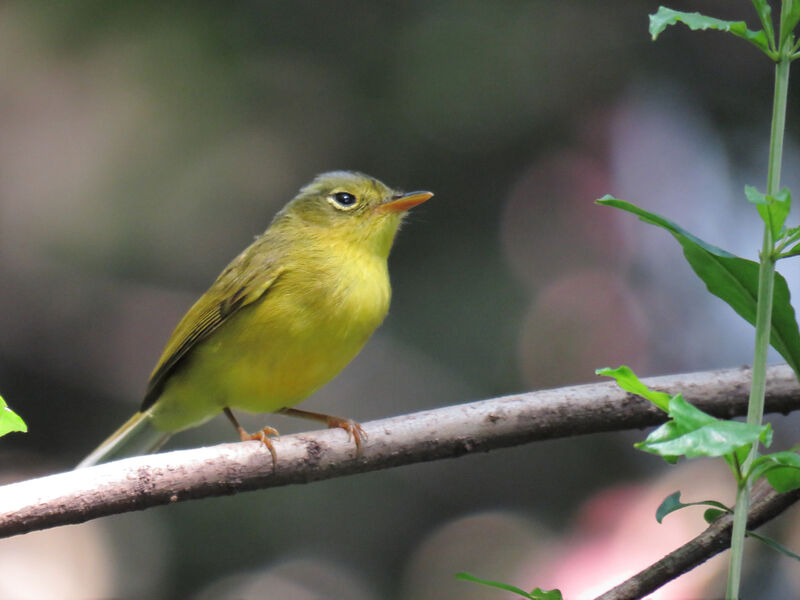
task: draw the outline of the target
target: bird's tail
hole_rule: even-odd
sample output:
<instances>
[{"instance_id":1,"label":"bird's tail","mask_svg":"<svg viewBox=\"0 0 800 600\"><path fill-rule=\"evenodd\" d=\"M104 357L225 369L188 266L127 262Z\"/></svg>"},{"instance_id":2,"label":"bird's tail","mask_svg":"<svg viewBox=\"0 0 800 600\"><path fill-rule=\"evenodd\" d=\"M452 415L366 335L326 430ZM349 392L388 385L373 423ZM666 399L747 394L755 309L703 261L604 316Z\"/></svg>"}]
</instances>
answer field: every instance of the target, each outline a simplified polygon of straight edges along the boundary
<instances>
[{"instance_id":1,"label":"bird's tail","mask_svg":"<svg viewBox=\"0 0 800 600\"><path fill-rule=\"evenodd\" d=\"M77 465L77 469L87 467L117 459L155 452L166 442L170 434L157 430L152 424L147 411L136 413L124 424L103 442Z\"/></svg>"}]
</instances>

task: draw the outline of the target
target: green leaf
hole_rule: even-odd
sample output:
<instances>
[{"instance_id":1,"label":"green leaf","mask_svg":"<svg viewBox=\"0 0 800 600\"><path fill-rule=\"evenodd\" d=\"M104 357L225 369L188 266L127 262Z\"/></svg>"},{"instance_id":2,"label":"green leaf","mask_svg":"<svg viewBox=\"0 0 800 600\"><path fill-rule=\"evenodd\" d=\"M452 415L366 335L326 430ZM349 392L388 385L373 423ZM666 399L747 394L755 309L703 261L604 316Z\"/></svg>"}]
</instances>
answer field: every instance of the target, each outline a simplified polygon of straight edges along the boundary
<instances>
[{"instance_id":1,"label":"green leaf","mask_svg":"<svg viewBox=\"0 0 800 600\"><path fill-rule=\"evenodd\" d=\"M703 30L712 29L729 32L755 45L764 51L769 52L768 40L763 30L755 32L748 29L744 21L726 21L706 16L696 12L690 13L681 11L677 11L661 6L655 15L650 15L650 24L649 31L654 41L669 26L682 23L693 30Z\"/></svg>"},{"instance_id":2,"label":"green leaf","mask_svg":"<svg viewBox=\"0 0 800 600\"><path fill-rule=\"evenodd\" d=\"M745 195L750 202L756 204L759 214L764 222L769 226L773 236L773 239L777 240L781 233L785 222L790 210L791 202L791 195L789 189L784 187L776 196L765 195L758 191L755 187L749 186L745 186Z\"/></svg>"},{"instance_id":3,"label":"green leaf","mask_svg":"<svg viewBox=\"0 0 800 600\"><path fill-rule=\"evenodd\" d=\"M736 421L720 421L683 434L673 433L672 439L653 440L649 437L643 442L634 445L644 451L666 457L685 456L689 458L701 456L717 457L729 454L744 444L751 444L761 437L761 428Z\"/></svg>"},{"instance_id":4,"label":"green leaf","mask_svg":"<svg viewBox=\"0 0 800 600\"><path fill-rule=\"evenodd\" d=\"M766 0L752 0L753 4L756 9L765 32L770 43L774 42L774 28L771 16L771 8Z\"/></svg>"},{"instance_id":5,"label":"green leaf","mask_svg":"<svg viewBox=\"0 0 800 600\"><path fill-rule=\"evenodd\" d=\"M800 19L800 3L794 2L790 11L786 14L786 18L785 22L781 24L781 37L780 44L782 45L793 31ZM754 0L755 2L762 3L766 3L766 0Z\"/></svg>"},{"instance_id":6,"label":"green leaf","mask_svg":"<svg viewBox=\"0 0 800 600\"><path fill-rule=\"evenodd\" d=\"M653 449L659 448L658 444L668 442L682 435L681 431L677 424L673 421L669 421L656 429L647 437L645 441L635 443L634 447L643 451L657 454L670 464L676 464L681 454L668 454Z\"/></svg>"},{"instance_id":7,"label":"green leaf","mask_svg":"<svg viewBox=\"0 0 800 600\"><path fill-rule=\"evenodd\" d=\"M800 488L800 454L790 451L766 455L760 458L765 460L764 464L769 465L761 473L757 472L754 464L754 478L763 474L772 487L780 493L784 493L796 489Z\"/></svg>"},{"instance_id":8,"label":"green leaf","mask_svg":"<svg viewBox=\"0 0 800 600\"><path fill-rule=\"evenodd\" d=\"M743 465L750 453L751 447L750 445L745 445L733 452L730 456L724 457L731 467L733 471L737 476L741 476L740 467Z\"/></svg>"},{"instance_id":9,"label":"green leaf","mask_svg":"<svg viewBox=\"0 0 800 600\"><path fill-rule=\"evenodd\" d=\"M800 238L800 226L796 226L788 229L784 234L784 239L787 243L791 243L796 240Z\"/></svg>"},{"instance_id":10,"label":"green leaf","mask_svg":"<svg viewBox=\"0 0 800 600\"><path fill-rule=\"evenodd\" d=\"M717 512L731 512L731 509L723 504L713 500L699 501L698 502L684 503L680 501L680 491L676 491L664 499L656 512L656 519L658 523L661 523L664 517L669 514L678 510L691 506L696 506L701 505L708 506L712 506L716 509L722 509Z\"/></svg>"},{"instance_id":11,"label":"green leaf","mask_svg":"<svg viewBox=\"0 0 800 600\"><path fill-rule=\"evenodd\" d=\"M749 444L738 448L731 453L721 456L729 467L737 482L743 481L744 475L742 472L742 467L753 446Z\"/></svg>"},{"instance_id":12,"label":"green leaf","mask_svg":"<svg viewBox=\"0 0 800 600\"><path fill-rule=\"evenodd\" d=\"M27 426L21 417L20 417L8 407L5 401L0 396L0 436L3 436L10 432L27 432Z\"/></svg>"},{"instance_id":13,"label":"green leaf","mask_svg":"<svg viewBox=\"0 0 800 600\"><path fill-rule=\"evenodd\" d=\"M765 194L760 193L754 186L745 185L745 194L749 202L750 202L756 205L759 215L764 223L768 225L773 232L774 237L775 233L771 223L771 218L769 208L769 202Z\"/></svg>"},{"instance_id":14,"label":"green leaf","mask_svg":"<svg viewBox=\"0 0 800 600\"><path fill-rule=\"evenodd\" d=\"M782 253L777 258L789 258L800 254L800 244L796 244L796 245L792 247L789 251Z\"/></svg>"},{"instance_id":15,"label":"green leaf","mask_svg":"<svg viewBox=\"0 0 800 600\"><path fill-rule=\"evenodd\" d=\"M658 523L661 524L664 517L669 514L686 506L686 505L680 502L680 491L676 491L665 498L657 509L655 517Z\"/></svg>"},{"instance_id":16,"label":"green leaf","mask_svg":"<svg viewBox=\"0 0 800 600\"><path fill-rule=\"evenodd\" d=\"M797 463L797 455L795 451L797 447L790 450L772 453L764 455L759 455L753 462L750 470L747 476L751 483L754 483L768 472L778 468L789 467Z\"/></svg>"},{"instance_id":17,"label":"green leaf","mask_svg":"<svg viewBox=\"0 0 800 600\"><path fill-rule=\"evenodd\" d=\"M709 291L726 302L741 316L751 324L755 324L758 287L759 263L735 256L701 240L664 217L644 210L632 204L607 195L596 202L602 205L611 206L635 214L644 222L661 227L671 233L682 246L685 257L694 271L705 283ZM800 332L790 300L789 290L786 280L776 272L774 292L770 343L783 357L800 378Z\"/></svg>"},{"instance_id":18,"label":"green leaf","mask_svg":"<svg viewBox=\"0 0 800 600\"><path fill-rule=\"evenodd\" d=\"M769 547L778 552L796 560L800 561L800 555L796 554L785 547L778 542L768 537L760 535L754 532L747 530L746 535L760 541Z\"/></svg>"},{"instance_id":19,"label":"green leaf","mask_svg":"<svg viewBox=\"0 0 800 600\"><path fill-rule=\"evenodd\" d=\"M745 185L745 194L749 202L758 205L767 205L768 203L765 194L759 192L754 186Z\"/></svg>"},{"instance_id":20,"label":"green leaf","mask_svg":"<svg viewBox=\"0 0 800 600\"><path fill-rule=\"evenodd\" d=\"M563 597L559 589L547 590L543 590L538 587L530 592L530 596L531 600L563 600Z\"/></svg>"},{"instance_id":21,"label":"green leaf","mask_svg":"<svg viewBox=\"0 0 800 600\"><path fill-rule=\"evenodd\" d=\"M705 521L710 524L717 520L721 516L727 512L732 512L728 510L723 511L718 509L710 508L705 511L703 516Z\"/></svg>"},{"instance_id":22,"label":"green leaf","mask_svg":"<svg viewBox=\"0 0 800 600\"><path fill-rule=\"evenodd\" d=\"M783 232L780 240L775 240L780 242L777 248L777 252L781 252L776 258L786 258L800 254L800 244L795 245L788 252L782 252L785 247L794 243L800 239L800 226L796 226L787 229Z\"/></svg>"},{"instance_id":23,"label":"green leaf","mask_svg":"<svg viewBox=\"0 0 800 600\"><path fill-rule=\"evenodd\" d=\"M528 593L517 587L504 583L482 579L465 572L460 572L455 575L456 579L469 581L515 593L528 598Z\"/></svg>"},{"instance_id":24,"label":"green leaf","mask_svg":"<svg viewBox=\"0 0 800 600\"><path fill-rule=\"evenodd\" d=\"M669 408L669 415L678 425L682 430L688 432L710 424L719 422L719 420L711 415L695 407L683 399L682 395L679 394L670 399Z\"/></svg>"},{"instance_id":25,"label":"green leaf","mask_svg":"<svg viewBox=\"0 0 800 600\"><path fill-rule=\"evenodd\" d=\"M724 456L734 452L741 447L761 441L767 445L771 442L771 428L769 424L758 426L737 421L719 420L689 404L679 394L670 399L669 414L672 419L652 432L645 441L634 445L641 450L672 459L677 456L685 456L689 458L700 456Z\"/></svg>"},{"instance_id":26,"label":"green leaf","mask_svg":"<svg viewBox=\"0 0 800 600\"><path fill-rule=\"evenodd\" d=\"M770 204L773 208L772 212L776 227L773 238L777 239L782 230L791 207L791 192L786 186L774 196L768 196Z\"/></svg>"},{"instance_id":27,"label":"green leaf","mask_svg":"<svg viewBox=\"0 0 800 600\"><path fill-rule=\"evenodd\" d=\"M594 372L598 375L615 378L619 387L626 391L640 396L650 401L656 406L666 412L668 408L671 396L667 393L651 390L643 383L639 379L633 371L628 367L623 365L615 369L607 368L598 369Z\"/></svg>"},{"instance_id":28,"label":"green leaf","mask_svg":"<svg viewBox=\"0 0 800 600\"><path fill-rule=\"evenodd\" d=\"M515 593L530 600L563 600L560 590L553 590L545 591L537 587L529 593L521 589L511 585L493 581L481 579L465 572L460 572L454 576L460 580L469 581Z\"/></svg>"},{"instance_id":29,"label":"green leaf","mask_svg":"<svg viewBox=\"0 0 800 600\"><path fill-rule=\"evenodd\" d=\"M785 25L788 30L793 30L794 28L800 20L800 3L794 2L790 11L787 16L787 19ZM766 4L766 0L756 0L757 2Z\"/></svg>"}]
</instances>

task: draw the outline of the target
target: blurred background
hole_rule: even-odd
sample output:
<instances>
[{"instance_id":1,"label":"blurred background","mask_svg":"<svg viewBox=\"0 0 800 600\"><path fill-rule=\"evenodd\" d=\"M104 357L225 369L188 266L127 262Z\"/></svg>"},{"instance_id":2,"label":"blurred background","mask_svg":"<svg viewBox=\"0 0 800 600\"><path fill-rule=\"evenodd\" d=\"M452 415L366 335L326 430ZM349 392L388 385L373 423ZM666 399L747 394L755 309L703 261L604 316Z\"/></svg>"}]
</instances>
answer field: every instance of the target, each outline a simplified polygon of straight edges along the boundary
<instances>
[{"instance_id":1,"label":"blurred background","mask_svg":"<svg viewBox=\"0 0 800 600\"><path fill-rule=\"evenodd\" d=\"M389 318L350 368L302 406L362 421L515 392L595 381L594 368L626 363L645 376L736 366L750 362L753 331L694 277L671 236L592 202L608 192L664 214L713 244L753 259L760 244L760 224L741 192L745 183L764 188L772 88L772 65L749 45L726 35L672 28L652 44L646 20L658 2L417 0L312 2L131 2L6 0L0 11L0 392L31 428L0 440L5 481L69 469L138 407L151 369L177 320L231 258L267 227L274 213L317 173L334 169L359 169L401 189L431 189L437 196L411 215L389 259L395 293ZM663 497L680 488L686 500L733 498L733 488L718 465L700 462L671 467L630 447L644 431L577 438L306 485L181 504L0 541L0 598L231 598L399 600L510 598L508 594L453 579L459 570L525 587L559 587L571 598L591 598L702 530L701 512L682 511L658 527L652 515ZM785 560L758 553L749 561L758 598L798 597L800 580ZM725 558L708 563L655 598L719 596ZM790 98L784 181L798 190L800 118L795 77ZM234 441L229 423L218 420L172 438L171 448ZM671 7L753 22L749 1L670 2ZM304 422L254 415L246 426L274 425L284 434L309 428ZM800 549L797 511L777 531L783 542ZM776 445L788 447L799 420L780 418ZM784 263L783 270L797 296L796 263Z\"/></svg>"}]
</instances>

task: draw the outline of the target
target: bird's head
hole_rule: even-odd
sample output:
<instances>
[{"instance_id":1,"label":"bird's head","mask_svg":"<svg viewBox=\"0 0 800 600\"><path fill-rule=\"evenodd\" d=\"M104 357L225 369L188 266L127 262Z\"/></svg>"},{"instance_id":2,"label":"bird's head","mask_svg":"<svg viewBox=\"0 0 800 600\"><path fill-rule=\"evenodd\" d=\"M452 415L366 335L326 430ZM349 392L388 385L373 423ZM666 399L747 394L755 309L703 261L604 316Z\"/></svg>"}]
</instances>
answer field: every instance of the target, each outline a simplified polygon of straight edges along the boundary
<instances>
[{"instance_id":1,"label":"bird's head","mask_svg":"<svg viewBox=\"0 0 800 600\"><path fill-rule=\"evenodd\" d=\"M388 255L396 232L403 218L409 209L431 198L433 193L425 191L403 193L392 189L376 179L361 173L346 171L336 171L318 175L312 182L302 188L298 194L276 217L277 222L285 220L287 226L302 226L314 236L323 235L331 241L337 240L363 245L384 256Z\"/></svg>"}]
</instances>

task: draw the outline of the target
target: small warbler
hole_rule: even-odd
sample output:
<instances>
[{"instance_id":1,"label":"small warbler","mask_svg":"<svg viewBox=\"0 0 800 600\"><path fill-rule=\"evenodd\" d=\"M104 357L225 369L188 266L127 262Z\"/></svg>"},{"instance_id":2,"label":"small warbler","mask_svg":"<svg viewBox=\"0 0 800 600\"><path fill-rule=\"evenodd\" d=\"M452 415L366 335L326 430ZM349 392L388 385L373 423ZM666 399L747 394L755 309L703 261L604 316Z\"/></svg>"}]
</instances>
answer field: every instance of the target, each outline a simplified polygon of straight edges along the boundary
<instances>
[{"instance_id":1,"label":"small warbler","mask_svg":"<svg viewBox=\"0 0 800 600\"><path fill-rule=\"evenodd\" d=\"M432 197L426 190L403 194L362 173L339 171L319 175L278 212L268 229L234 259L178 323L153 371L140 410L80 463L79 467L157 450L172 433L203 423L223 411L237 429L242 440L259 439L269 448L275 464L276 454L268 435L278 434L270 427L250 435L239 425L232 411L275 412L312 419L346 430L353 437L358 451L366 436L360 426L352 420L291 408L333 378L354 358L387 314L391 292L386 262L400 223L408 210Z\"/></svg>"}]
</instances>

